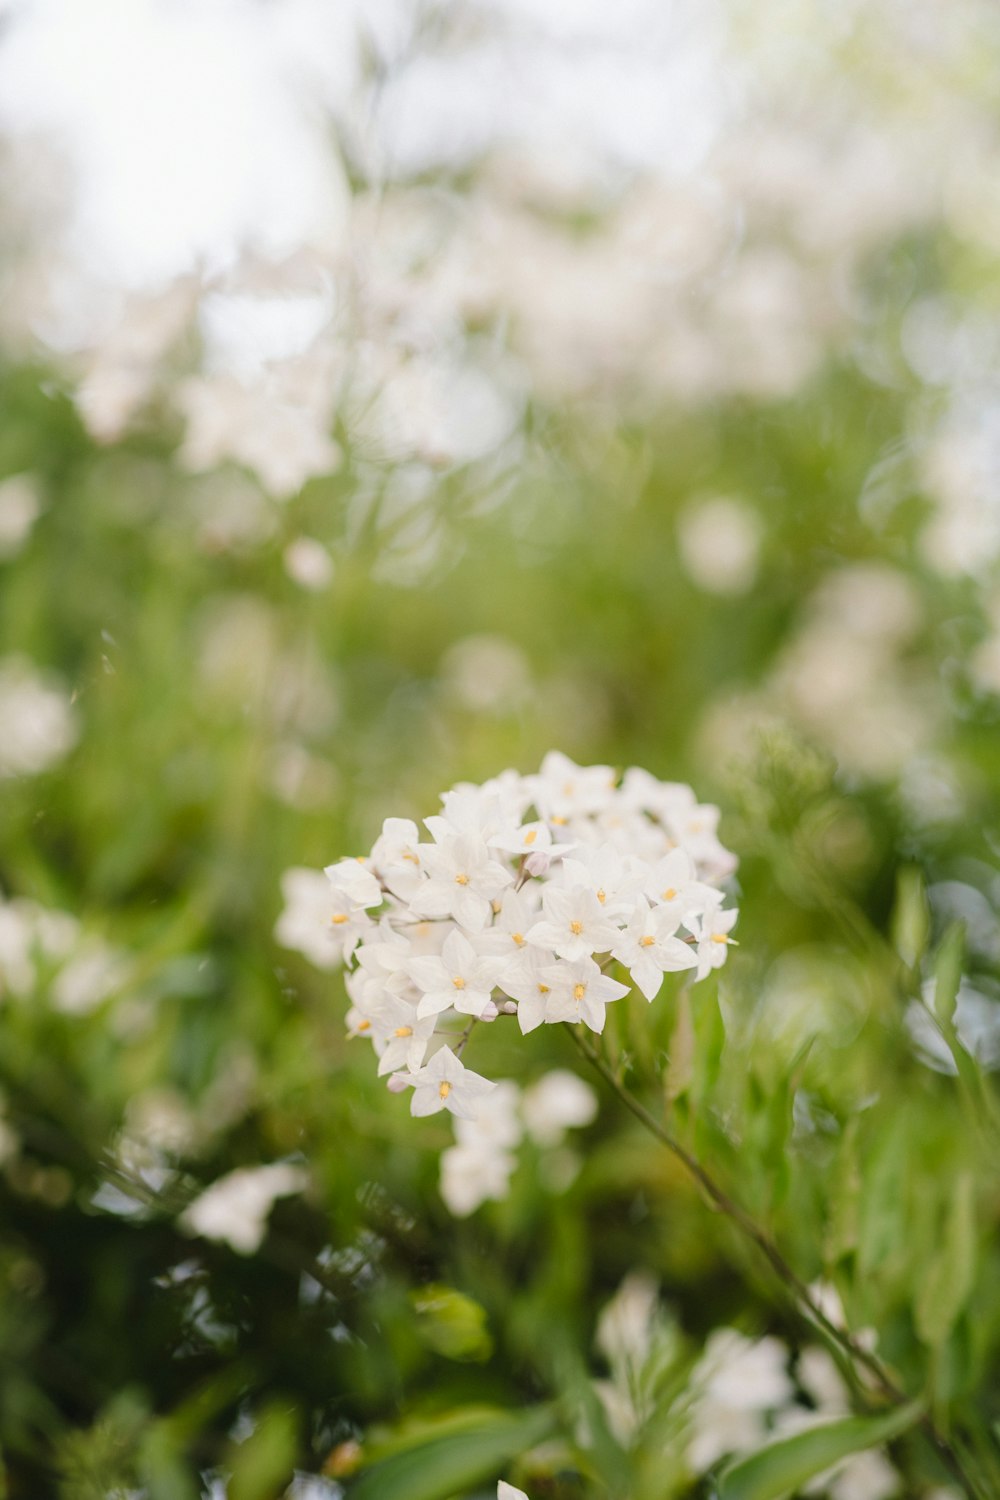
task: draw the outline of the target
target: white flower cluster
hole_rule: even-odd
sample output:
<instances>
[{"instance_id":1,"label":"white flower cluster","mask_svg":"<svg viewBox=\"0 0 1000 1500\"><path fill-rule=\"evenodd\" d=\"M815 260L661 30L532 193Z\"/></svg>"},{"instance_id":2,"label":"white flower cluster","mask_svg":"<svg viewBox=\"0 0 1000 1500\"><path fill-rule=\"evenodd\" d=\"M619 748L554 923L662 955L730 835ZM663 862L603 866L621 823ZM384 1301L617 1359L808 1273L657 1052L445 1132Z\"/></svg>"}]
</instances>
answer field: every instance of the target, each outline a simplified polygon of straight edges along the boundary
<instances>
[{"instance_id":1,"label":"white flower cluster","mask_svg":"<svg viewBox=\"0 0 1000 1500\"><path fill-rule=\"evenodd\" d=\"M412 1088L411 1111L417 1117L444 1111L472 1120L493 1083L464 1067L459 1057L472 1024L515 1014L522 1033L562 1020L602 1032L608 1004L628 994L631 987L607 971L617 966L652 1002L669 972L687 971L697 981L725 962L737 911L724 906L719 883L734 870L735 859L717 840L718 809L698 803L689 786L661 781L635 767L621 778L608 766L581 767L553 750L534 776L507 771L480 786L462 785L442 795L443 811L424 820L432 841L424 842L414 821L389 817L368 858L343 860L326 869L327 886L309 871L289 871L284 881L288 905L276 928L278 939L326 966L346 963L350 1033L371 1039L392 1091ZM454 1047L456 1021L466 1029ZM321 936L317 918L322 910L327 922Z\"/></svg>"}]
</instances>

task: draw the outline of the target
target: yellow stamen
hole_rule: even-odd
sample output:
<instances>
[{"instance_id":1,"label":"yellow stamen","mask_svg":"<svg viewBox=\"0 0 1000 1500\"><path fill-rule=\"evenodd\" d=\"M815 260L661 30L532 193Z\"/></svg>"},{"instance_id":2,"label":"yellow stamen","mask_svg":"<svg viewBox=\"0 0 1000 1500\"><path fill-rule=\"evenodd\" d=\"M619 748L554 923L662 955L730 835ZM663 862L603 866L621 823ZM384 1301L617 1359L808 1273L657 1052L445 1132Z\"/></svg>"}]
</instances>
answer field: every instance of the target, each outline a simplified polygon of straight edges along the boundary
<instances>
[{"instance_id":1,"label":"yellow stamen","mask_svg":"<svg viewBox=\"0 0 1000 1500\"><path fill-rule=\"evenodd\" d=\"M402 859L413 863L419 866L420 862L419 857L411 852L407 851L402 854Z\"/></svg>"},{"instance_id":2,"label":"yellow stamen","mask_svg":"<svg viewBox=\"0 0 1000 1500\"><path fill-rule=\"evenodd\" d=\"M712 933L711 940L716 943L725 944L729 941L727 934Z\"/></svg>"},{"instance_id":3,"label":"yellow stamen","mask_svg":"<svg viewBox=\"0 0 1000 1500\"><path fill-rule=\"evenodd\" d=\"M542 983L538 983L538 990L540 994L546 994L550 993L550 987Z\"/></svg>"},{"instance_id":4,"label":"yellow stamen","mask_svg":"<svg viewBox=\"0 0 1000 1500\"><path fill-rule=\"evenodd\" d=\"M554 815L551 819L552 823L559 826L566 826L568 821L564 816Z\"/></svg>"},{"instance_id":5,"label":"yellow stamen","mask_svg":"<svg viewBox=\"0 0 1000 1500\"><path fill-rule=\"evenodd\" d=\"M349 921L349 914L343 913L335 913L331 918L331 925L343 925Z\"/></svg>"},{"instance_id":6,"label":"yellow stamen","mask_svg":"<svg viewBox=\"0 0 1000 1500\"><path fill-rule=\"evenodd\" d=\"M526 833L523 841L525 845L531 845L536 841L538 834L538 830L531 830Z\"/></svg>"},{"instance_id":7,"label":"yellow stamen","mask_svg":"<svg viewBox=\"0 0 1000 1500\"><path fill-rule=\"evenodd\" d=\"M665 901L671 901L675 899L677 895L676 888L670 887L662 892L662 899Z\"/></svg>"},{"instance_id":8,"label":"yellow stamen","mask_svg":"<svg viewBox=\"0 0 1000 1500\"><path fill-rule=\"evenodd\" d=\"M655 944L655 936L645 935L640 940L639 945L643 947L649 947Z\"/></svg>"},{"instance_id":9,"label":"yellow stamen","mask_svg":"<svg viewBox=\"0 0 1000 1500\"><path fill-rule=\"evenodd\" d=\"M468 885L469 881L468 875L464 873L461 873L455 876L455 882L462 886Z\"/></svg>"},{"instance_id":10,"label":"yellow stamen","mask_svg":"<svg viewBox=\"0 0 1000 1500\"><path fill-rule=\"evenodd\" d=\"M407 1026L403 1026L395 1029L394 1033L396 1037L401 1038L411 1036L413 1033L413 1028Z\"/></svg>"},{"instance_id":11,"label":"yellow stamen","mask_svg":"<svg viewBox=\"0 0 1000 1500\"><path fill-rule=\"evenodd\" d=\"M605 904L606 900L606 893L603 888L597 891L596 895L600 904Z\"/></svg>"},{"instance_id":12,"label":"yellow stamen","mask_svg":"<svg viewBox=\"0 0 1000 1500\"><path fill-rule=\"evenodd\" d=\"M571 933L574 935L579 935L582 933L583 927L582 923L578 920L574 920L569 923Z\"/></svg>"},{"instance_id":13,"label":"yellow stamen","mask_svg":"<svg viewBox=\"0 0 1000 1500\"><path fill-rule=\"evenodd\" d=\"M455 976L452 981L453 985L457 990L461 990L465 988L466 982L464 978L460 976Z\"/></svg>"},{"instance_id":14,"label":"yellow stamen","mask_svg":"<svg viewBox=\"0 0 1000 1500\"><path fill-rule=\"evenodd\" d=\"M516 932L511 935L514 943L518 946L523 946L525 942L525 938L523 934L519 932Z\"/></svg>"},{"instance_id":15,"label":"yellow stamen","mask_svg":"<svg viewBox=\"0 0 1000 1500\"><path fill-rule=\"evenodd\" d=\"M586 991L586 985L582 983L579 983L574 986L573 994L575 1001L580 1002L584 998Z\"/></svg>"},{"instance_id":16,"label":"yellow stamen","mask_svg":"<svg viewBox=\"0 0 1000 1500\"><path fill-rule=\"evenodd\" d=\"M491 907L494 915L498 915L502 908L502 902L498 899L494 899L491 903Z\"/></svg>"},{"instance_id":17,"label":"yellow stamen","mask_svg":"<svg viewBox=\"0 0 1000 1500\"><path fill-rule=\"evenodd\" d=\"M372 1021L365 1019L358 1022L356 1028L359 1033L370 1029Z\"/></svg>"},{"instance_id":18,"label":"yellow stamen","mask_svg":"<svg viewBox=\"0 0 1000 1500\"><path fill-rule=\"evenodd\" d=\"M453 1086L447 1081L443 1081L439 1087L439 1097L443 1100L447 1099Z\"/></svg>"}]
</instances>

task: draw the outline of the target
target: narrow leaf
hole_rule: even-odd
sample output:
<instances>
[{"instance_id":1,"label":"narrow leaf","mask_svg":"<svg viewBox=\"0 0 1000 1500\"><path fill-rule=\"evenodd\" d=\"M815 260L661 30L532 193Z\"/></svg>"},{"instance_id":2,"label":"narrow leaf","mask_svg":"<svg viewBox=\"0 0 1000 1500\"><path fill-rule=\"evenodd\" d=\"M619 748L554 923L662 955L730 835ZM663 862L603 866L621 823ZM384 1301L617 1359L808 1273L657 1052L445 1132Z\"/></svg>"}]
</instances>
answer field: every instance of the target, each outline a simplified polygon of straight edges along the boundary
<instances>
[{"instance_id":1,"label":"narrow leaf","mask_svg":"<svg viewBox=\"0 0 1000 1500\"><path fill-rule=\"evenodd\" d=\"M934 1009L940 1023L945 1027L952 1023L961 980L965 951L965 927L963 922L955 922L948 927L937 950L935 965Z\"/></svg>"},{"instance_id":2,"label":"narrow leaf","mask_svg":"<svg viewBox=\"0 0 1000 1500\"><path fill-rule=\"evenodd\" d=\"M932 1347L943 1345L971 1292L975 1274L976 1251L974 1181L971 1173L967 1170L955 1179L949 1206L948 1219L940 1248L931 1261L916 1300L915 1319L918 1333L922 1340Z\"/></svg>"},{"instance_id":3,"label":"narrow leaf","mask_svg":"<svg viewBox=\"0 0 1000 1500\"><path fill-rule=\"evenodd\" d=\"M777 1441L729 1465L719 1477L719 1500L783 1500L809 1481L856 1452L890 1441L913 1426L922 1413L922 1404L914 1402L877 1417L853 1417L821 1424L788 1438Z\"/></svg>"},{"instance_id":4,"label":"narrow leaf","mask_svg":"<svg viewBox=\"0 0 1000 1500\"><path fill-rule=\"evenodd\" d=\"M494 1479L503 1466L554 1430L555 1421L550 1409L536 1408L520 1415L499 1414L445 1435L416 1442L412 1447L401 1449L365 1470L349 1489L349 1500L448 1500L484 1480Z\"/></svg>"}]
</instances>

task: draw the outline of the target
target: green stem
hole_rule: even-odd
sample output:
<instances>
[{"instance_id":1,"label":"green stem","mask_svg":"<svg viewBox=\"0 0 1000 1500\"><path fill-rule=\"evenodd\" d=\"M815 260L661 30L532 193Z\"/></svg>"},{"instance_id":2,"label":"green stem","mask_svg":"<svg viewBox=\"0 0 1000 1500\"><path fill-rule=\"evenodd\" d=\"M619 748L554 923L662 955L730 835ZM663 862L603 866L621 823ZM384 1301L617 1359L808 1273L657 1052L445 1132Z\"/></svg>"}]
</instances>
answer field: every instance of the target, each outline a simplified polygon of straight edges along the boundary
<instances>
[{"instance_id":1,"label":"green stem","mask_svg":"<svg viewBox=\"0 0 1000 1500\"><path fill-rule=\"evenodd\" d=\"M724 1214L759 1250L781 1283L789 1290L801 1313L811 1321L847 1356L853 1367L861 1366L871 1376L882 1395L897 1406L907 1404L910 1398L894 1380L877 1356L865 1348L847 1331L837 1327L822 1309L809 1287L791 1266L767 1232L753 1219L747 1210L720 1187L705 1167L661 1122L657 1120L620 1080L595 1047L580 1034L575 1026L569 1026L570 1033L577 1048L602 1077L636 1119L679 1160L718 1211ZM919 1422L943 1464L969 1495L990 1500L990 1495L967 1473L958 1453L926 1412Z\"/></svg>"}]
</instances>

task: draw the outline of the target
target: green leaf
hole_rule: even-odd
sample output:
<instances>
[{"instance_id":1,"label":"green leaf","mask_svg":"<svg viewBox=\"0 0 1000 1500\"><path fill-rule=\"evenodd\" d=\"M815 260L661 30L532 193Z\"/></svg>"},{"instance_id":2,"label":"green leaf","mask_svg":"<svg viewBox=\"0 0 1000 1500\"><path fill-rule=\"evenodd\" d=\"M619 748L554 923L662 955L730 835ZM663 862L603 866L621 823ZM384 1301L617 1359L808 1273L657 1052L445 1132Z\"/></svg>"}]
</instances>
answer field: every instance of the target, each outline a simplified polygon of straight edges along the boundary
<instances>
[{"instance_id":1,"label":"green leaf","mask_svg":"<svg viewBox=\"0 0 1000 1500\"><path fill-rule=\"evenodd\" d=\"M915 1402L877 1417L853 1417L821 1424L789 1438L779 1440L728 1466L719 1477L718 1500L783 1500L810 1480L856 1452L890 1441L913 1426L923 1411L922 1403Z\"/></svg>"},{"instance_id":2,"label":"green leaf","mask_svg":"<svg viewBox=\"0 0 1000 1500\"><path fill-rule=\"evenodd\" d=\"M298 1446L298 1420L296 1412L286 1406L272 1405L259 1415L254 1432L231 1451L229 1463L231 1477L227 1491L229 1500L269 1500L281 1493L292 1477Z\"/></svg>"},{"instance_id":3,"label":"green leaf","mask_svg":"<svg viewBox=\"0 0 1000 1500\"><path fill-rule=\"evenodd\" d=\"M935 958L935 975L934 1008L939 1022L944 1026L951 1026L962 975L965 952L965 925L961 922L955 922L948 927L938 948Z\"/></svg>"},{"instance_id":4,"label":"green leaf","mask_svg":"<svg viewBox=\"0 0 1000 1500\"><path fill-rule=\"evenodd\" d=\"M944 1236L939 1251L931 1260L917 1296L915 1311L916 1326L920 1338L931 1347L940 1347L948 1337L972 1289L976 1264L975 1188L972 1172L964 1171L954 1181Z\"/></svg>"},{"instance_id":5,"label":"green leaf","mask_svg":"<svg viewBox=\"0 0 1000 1500\"><path fill-rule=\"evenodd\" d=\"M917 866L903 866L898 870L896 900L891 921L893 944L909 970L917 967L925 951L930 930L930 919L922 872Z\"/></svg>"},{"instance_id":6,"label":"green leaf","mask_svg":"<svg viewBox=\"0 0 1000 1500\"><path fill-rule=\"evenodd\" d=\"M446 1285L430 1284L411 1293L411 1301L418 1316L418 1328L423 1341L437 1353L452 1360L478 1362L487 1360L493 1352L493 1342L487 1327L486 1313L482 1306L469 1297Z\"/></svg>"},{"instance_id":7,"label":"green leaf","mask_svg":"<svg viewBox=\"0 0 1000 1500\"><path fill-rule=\"evenodd\" d=\"M407 1447L394 1443L395 1451L366 1470L349 1488L349 1500L447 1500L481 1481L493 1479L509 1461L550 1434L556 1423L550 1408L534 1408L519 1414L491 1413L479 1408L472 1419L458 1424L450 1418L443 1433L427 1438L428 1426L423 1424Z\"/></svg>"}]
</instances>

